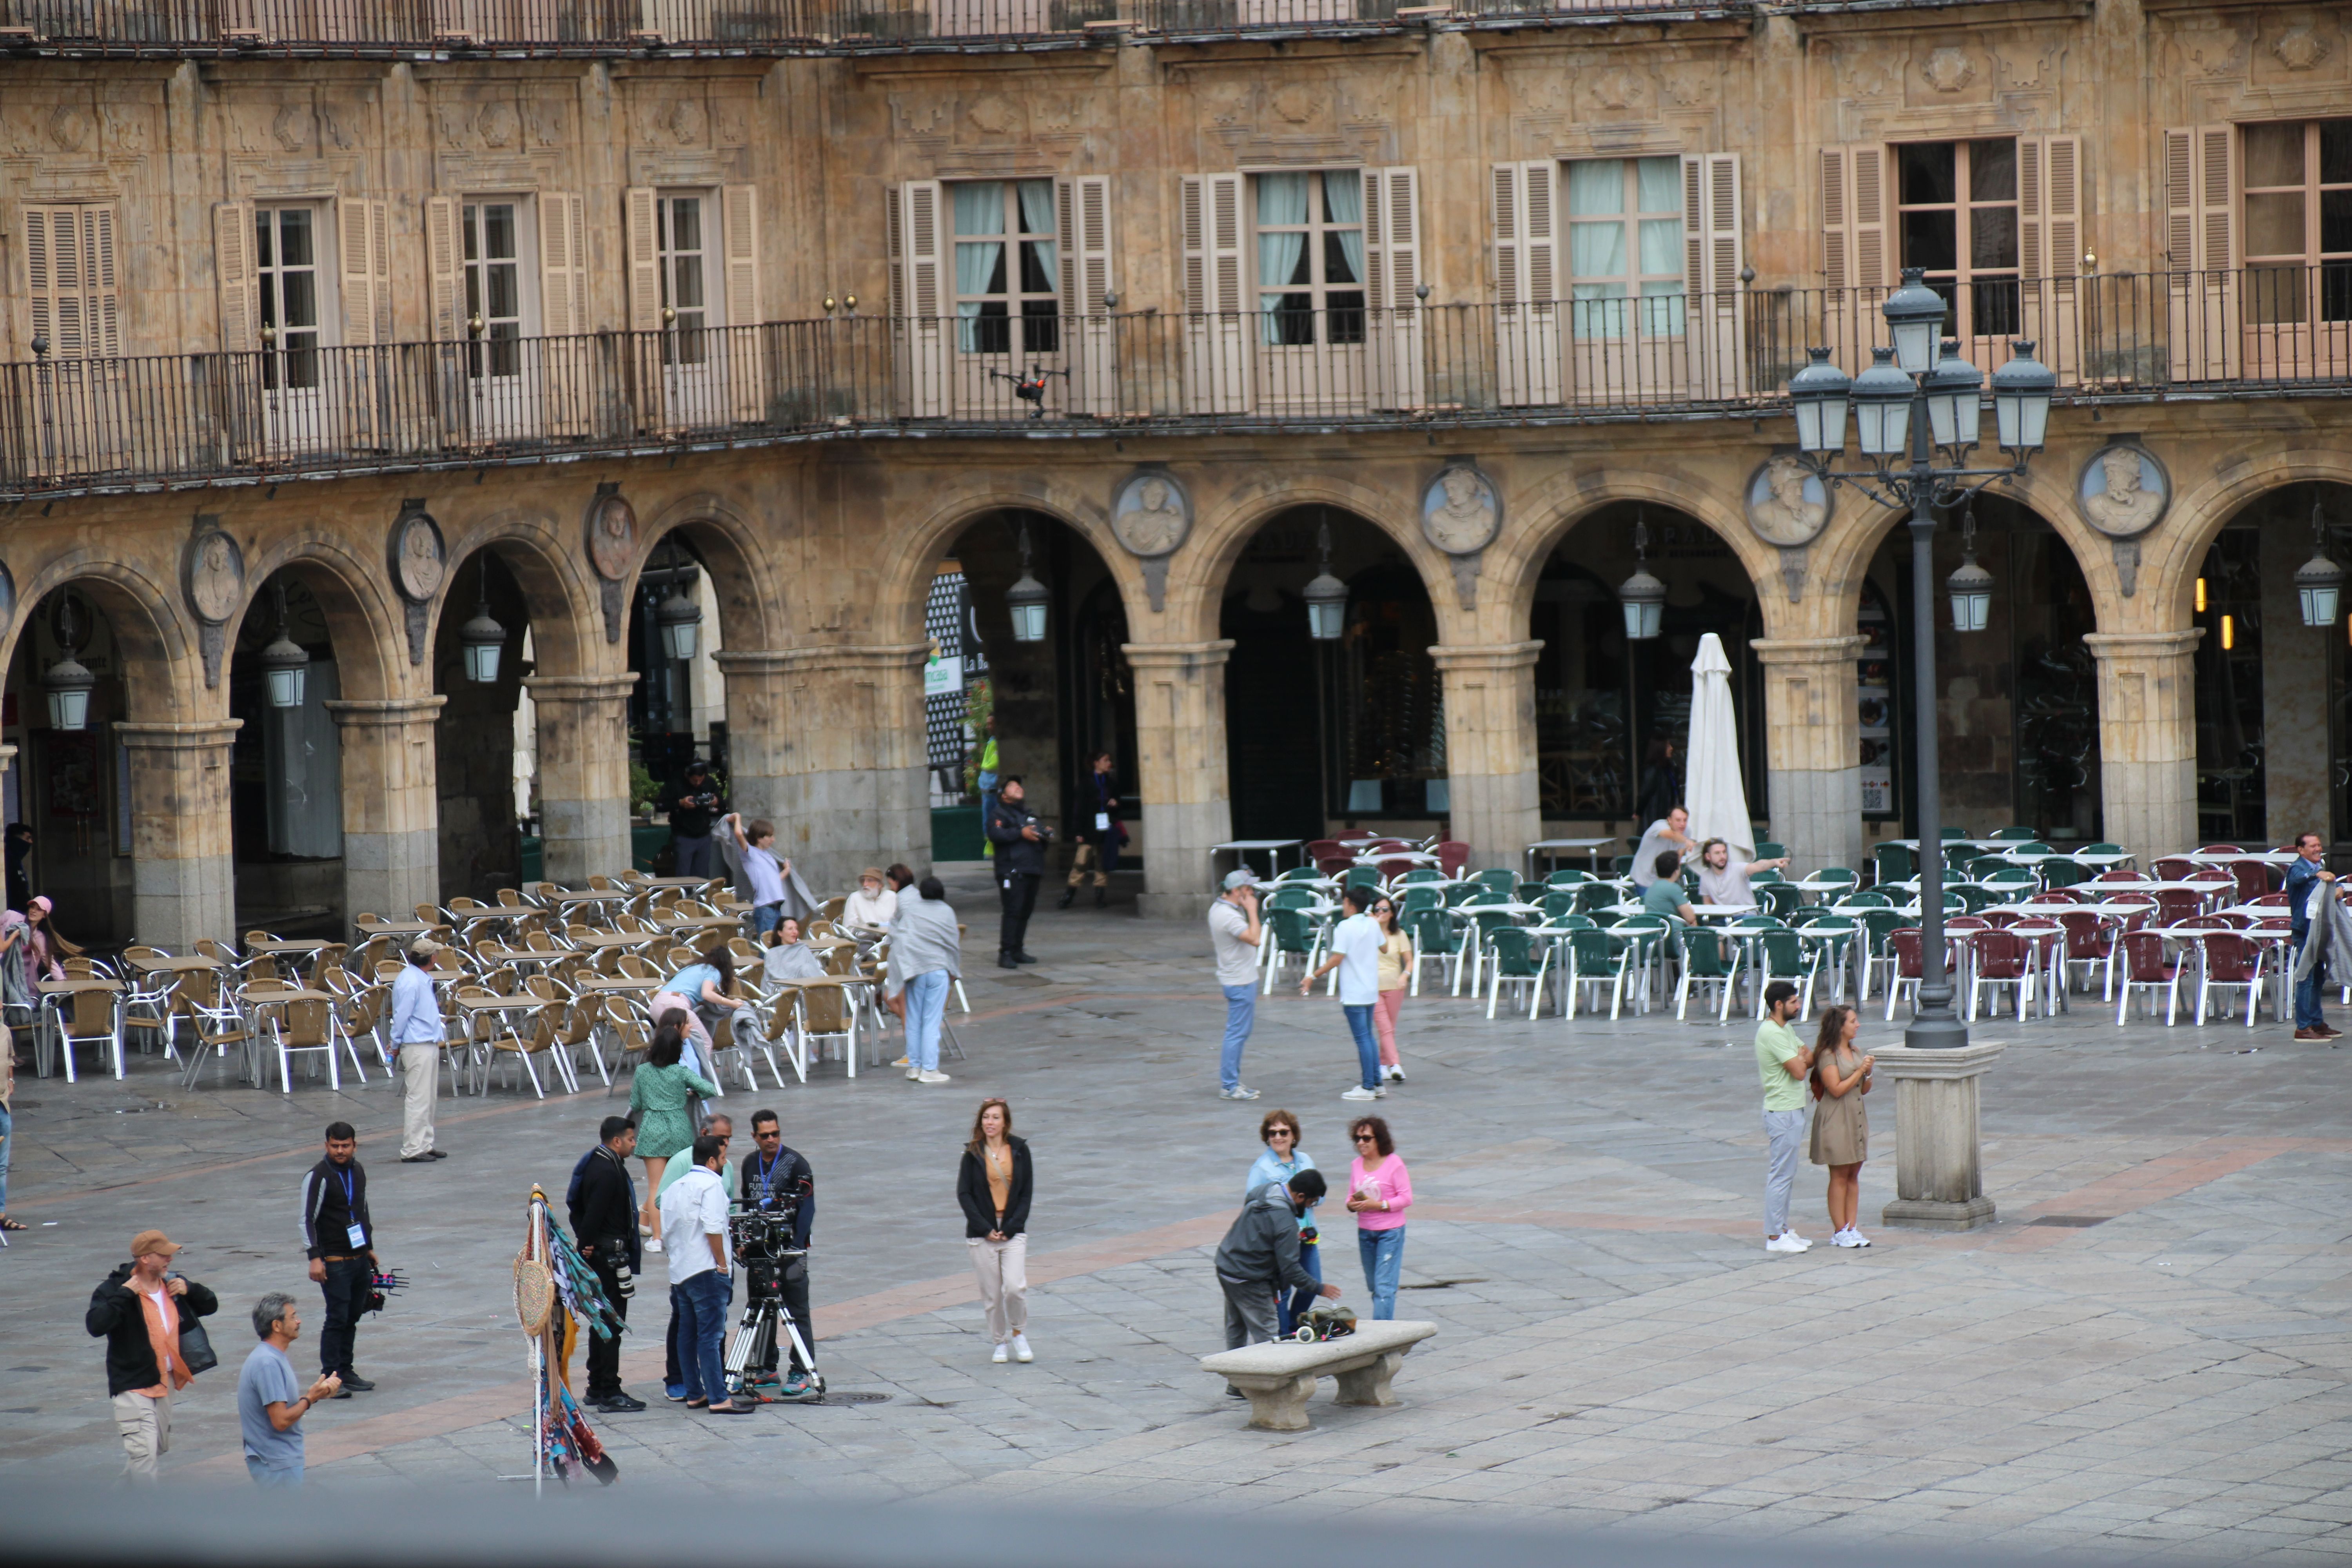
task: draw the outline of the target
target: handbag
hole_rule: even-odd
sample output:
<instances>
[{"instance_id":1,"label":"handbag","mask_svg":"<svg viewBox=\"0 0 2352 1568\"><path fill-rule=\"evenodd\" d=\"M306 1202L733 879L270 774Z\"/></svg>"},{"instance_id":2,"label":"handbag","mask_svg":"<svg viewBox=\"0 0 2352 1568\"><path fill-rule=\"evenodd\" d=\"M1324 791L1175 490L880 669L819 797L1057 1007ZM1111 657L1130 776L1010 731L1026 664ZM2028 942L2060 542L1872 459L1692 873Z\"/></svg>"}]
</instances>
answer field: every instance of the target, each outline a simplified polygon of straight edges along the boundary
<instances>
[{"instance_id":1,"label":"handbag","mask_svg":"<svg viewBox=\"0 0 2352 1568\"><path fill-rule=\"evenodd\" d=\"M200 1319L191 1314L183 1314L181 1323L179 1340L182 1363L192 1375L213 1369L220 1363Z\"/></svg>"}]
</instances>

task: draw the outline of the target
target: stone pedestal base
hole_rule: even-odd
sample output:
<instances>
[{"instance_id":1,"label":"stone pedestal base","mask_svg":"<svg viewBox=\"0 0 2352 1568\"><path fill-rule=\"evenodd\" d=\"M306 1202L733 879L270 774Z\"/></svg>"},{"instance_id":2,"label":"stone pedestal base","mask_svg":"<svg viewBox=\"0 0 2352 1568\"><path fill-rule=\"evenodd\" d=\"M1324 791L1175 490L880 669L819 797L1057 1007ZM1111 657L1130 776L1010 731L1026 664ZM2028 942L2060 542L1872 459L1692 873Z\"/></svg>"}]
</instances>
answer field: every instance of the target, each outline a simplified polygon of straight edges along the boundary
<instances>
[{"instance_id":1,"label":"stone pedestal base","mask_svg":"<svg viewBox=\"0 0 2352 1568\"><path fill-rule=\"evenodd\" d=\"M1948 1049L1916 1050L1898 1046L1876 1050L1876 1076L1895 1081L1898 1197L1882 1209L1884 1225L1963 1231L1993 1223L1996 1206L1982 1192L1979 1151L1979 1080L2006 1047L1997 1041Z\"/></svg>"}]
</instances>

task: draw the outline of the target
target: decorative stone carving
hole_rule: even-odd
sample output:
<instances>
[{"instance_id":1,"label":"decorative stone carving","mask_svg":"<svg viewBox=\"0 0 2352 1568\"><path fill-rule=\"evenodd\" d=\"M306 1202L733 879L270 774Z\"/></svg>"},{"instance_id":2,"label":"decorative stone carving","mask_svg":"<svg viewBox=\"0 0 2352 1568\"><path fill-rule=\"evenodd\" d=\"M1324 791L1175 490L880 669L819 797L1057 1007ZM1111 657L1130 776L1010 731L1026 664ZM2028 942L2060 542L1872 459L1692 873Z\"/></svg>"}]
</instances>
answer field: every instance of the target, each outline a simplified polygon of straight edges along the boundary
<instances>
[{"instance_id":1,"label":"decorative stone carving","mask_svg":"<svg viewBox=\"0 0 2352 1568\"><path fill-rule=\"evenodd\" d=\"M404 602L411 664L422 665L425 657L425 636L431 603L447 579L446 546L436 522L425 510L423 499L405 500L389 532L387 550L389 569L394 585Z\"/></svg>"},{"instance_id":2,"label":"decorative stone carving","mask_svg":"<svg viewBox=\"0 0 2352 1568\"><path fill-rule=\"evenodd\" d=\"M1279 87L1271 94L1270 106L1278 118L1290 124L1303 124L1318 117L1320 107L1319 95L1306 83L1291 82Z\"/></svg>"},{"instance_id":3,"label":"decorative stone carving","mask_svg":"<svg viewBox=\"0 0 2352 1568\"><path fill-rule=\"evenodd\" d=\"M186 601L199 623L200 643L207 689L218 687L226 622L243 602L246 574L241 548L213 514L196 517L184 556L183 583Z\"/></svg>"},{"instance_id":4,"label":"decorative stone carving","mask_svg":"<svg viewBox=\"0 0 2352 1568\"><path fill-rule=\"evenodd\" d=\"M1039 99L1033 107L1033 117L1037 127L1045 132L1066 132L1078 120L1079 109L1076 100L1067 94Z\"/></svg>"},{"instance_id":5,"label":"decorative stone carving","mask_svg":"<svg viewBox=\"0 0 2352 1568\"><path fill-rule=\"evenodd\" d=\"M625 589L626 576L636 553L638 531L634 507L618 493L618 486L609 482L599 486L584 520L590 561L598 576L608 643L618 643L625 628L627 605Z\"/></svg>"},{"instance_id":6,"label":"decorative stone carving","mask_svg":"<svg viewBox=\"0 0 2352 1568\"><path fill-rule=\"evenodd\" d=\"M939 99L934 97L898 101L897 106L902 125L909 135L920 137L939 134L947 111L945 104Z\"/></svg>"},{"instance_id":7,"label":"decorative stone carving","mask_svg":"<svg viewBox=\"0 0 2352 1568\"><path fill-rule=\"evenodd\" d=\"M1531 116L1556 116L1566 109L1567 99L1564 82L1559 75L1548 72L1540 74L1529 74L1521 78L1517 89L1523 110Z\"/></svg>"},{"instance_id":8,"label":"decorative stone carving","mask_svg":"<svg viewBox=\"0 0 2352 1568\"><path fill-rule=\"evenodd\" d=\"M1921 67L1922 79L1937 93L1956 94L1968 86L1976 77L1978 68L1969 55L1958 48L1941 47L1932 52Z\"/></svg>"},{"instance_id":9,"label":"decorative stone carving","mask_svg":"<svg viewBox=\"0 0 2352 1568\"><path fill-rule=\"evenodd\" d=\"M2095 454L2078 475L2075 496L2078 511L2091 526L2113 539L2130 539L2145 533L2160 521L2170 501L2169 478L2159 460L2135 441L2118 440Z\"/></svg>"},{"instance_id":10,"label":"decorative stone carving","mask_svg":"<svg viewBox=\"0 0 2352 1568\"><path fill-rule=\"evenodd\" d=\"M308 103L289 103L279 108L272 121L270 134L280 149L287 153L301 153L311 145L314 133L311 112Z\"/></svg>"},{"instance_id":11,"label":"decorative stone carving","mask_svg":"<svg viewBox=\"0 0 2352 1568\"><path fill-rule=\"evenodd\" d=\"M1192 514L1189 495L1180 481L1161 468L1145 468L1129 476L1114 490L1110 527L1118 542L1139 559L1150 606L1155 613L1163 608L1167 561L1189 536Z\"/></svg>"},{"instance_id":12,"label":"decorative stone carving","mask_svg":"<svg viewBox=\"0 0 2352 1568\"><path fill-rule=\"evenodd\" d=\"M966 113L970 123L985 134L995 136L1010 133L1019 123L1019 111L1013 103L1001 95L991 93L981 97L972 103Z\"/></svg>"},{"instance_id":13,"label":"decorative stone carving","mask_svg":"<svg viewBox=\"0 0 2352 1568\"><path fill-rule=\"evenodd\" d=\"M1765 542L1785 551L1800 550L1819 536L1829 521L1833 501L1827 486L1793 454L1783 453L1769 458L1754 471L1746 492L1746 516L1751 531Z\"/></svg>"},{"instance_id":14,"label":"decorative stone carving","mask_svg":"<svg viewBox=\"0 0 2352 1568\"><path fill-rule=\"evenodd\" d=\"M1643 107L1647 100L1646 83L1633 71L1622 67L1610 67L1592 78L1589 90L1592 102L1604 110L1622 112Z\"/></svg>"},{"instance_id":15,"label":"decorative stone carving","mask_svg":"<svg viewBox=\"0 0 2352 1568\"><path fill-rule=\"evenodd\" d=\"M142 108L129 105L110 105L103 111L105 138L109 150L119 154L134 156L145 153L149 142L147 115Z\"/></svg>"},{"instance_id":16,"label":"decorative stone carving","mask_svg":"<svg viewBox=\"0 0 2352 1568\"><path fill-rule=\"evenodd\" d=\"M1481 551L1496 536L1502 523L1499 499L1492 482L1472 464L1462 462L1448 466L1426 487L1422 501L1423 533L1432 545L1449 555L1462 556Z\"/></svg>"},{"instance_id":17,"label":"decorative stone carving","mask_svg":"<svg viewBox=\"0 0 2352 1568\"><path fill-rule=\"evenodd\" d=\"M69 104L58 107L49 118L48 130L50 139L58 150L68 153L79 153L86 148L92 133L93 126L90 115L79 107Z\"/></svg>"},{"instance_id":18,"label":"decorative stone carving","mask_svg":"<svg viewBox=\"0 0 2352 1568\"><path fill-rule=\"evenodd\" d=\"M2330 45L2307 23L2289 28L2272 46L2272 53L2288 70L2300 72L2311 69L2326 58L2330 51Z\"/></svg>"},{"instance_id":19,"label":"decorative stone carving","mask_svg":"<svg viewBox=\"0 0 2352 1568\"><path fill-rule=\"evenodd\" d=\"M657 114L655 127L679 146L691 146L702 142L707 128L708 117L702 104L695 100L681 98L671 101Z\"/></svg>"},{"instance_id":20,"label":"decorative stone carving","mask_svg":"<svg viewBox=\"0 0 2352 1568\"><path fill-rule=\"evenodd\" d=\"M492 149L504 149L513 144L520 132L520 119L513 105L503 100L497 100L483 105L475 119L475 132L483 145Z\"/></svg>"}]
</instances>

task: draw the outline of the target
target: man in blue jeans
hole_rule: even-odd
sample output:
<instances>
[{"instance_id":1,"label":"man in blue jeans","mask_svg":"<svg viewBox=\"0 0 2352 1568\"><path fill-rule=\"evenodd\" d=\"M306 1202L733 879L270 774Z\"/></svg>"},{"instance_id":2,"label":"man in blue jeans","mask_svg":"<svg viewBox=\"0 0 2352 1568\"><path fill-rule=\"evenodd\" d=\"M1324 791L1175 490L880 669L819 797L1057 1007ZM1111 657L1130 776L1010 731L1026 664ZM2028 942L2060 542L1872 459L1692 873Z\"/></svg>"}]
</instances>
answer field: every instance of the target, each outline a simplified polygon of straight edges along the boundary
<instances>
[{"instance_id":1,"label":"man in blue jeans","mask_svg":"<svg viewBox=\"0 0 2352 1568\"><path fill-rule=\"evenodd\" d=\"M707 1133L697 1138L691 1150L693 1165L660 1199L665 1257L669 1269L671 1296L679 1321L679 1338L688 1408L707 1408L713 1414L749 1414L754 1407L750 1402L728 1399L722 1355L731 1288L727 1231L728 1200L721 1169L725 1157L724 1140Z\"/></svg>"},{"instance_id":2,"label":"man in blue jeans","mask_svg":"<svg viewBox=\"0 0 2352 1568\"><path fill-rule=\"evenodd\" d=\"M1260 1094L1242 1084L1239 1074L1243 1053L1253 1029L1258 966L1261 961L1263 931L1255 877L1244 867L1225 876L1223 895L1212 903L1207 919L1214 952L1217 979L1227 1004L1227 1016L1220 1068L1222 1099L1254 1101Z\"/></svg>"},{"instance_id":3,"label":"man in blue jeans","mask_svg":"<svg viewBox=\"0 0 2352 1568\"><path fill-rule=\"evenodd\" d=\"M1308 994L1316 982L1338 967L1339 999L1359 1052L1360 1082L1341 1094L1344 1100L1360 1101L1385 1099L1371 1016L1378 1002L1378 955L1386 937L1367 911L1374 893L1370 889L1351 884L1343 890L1342 900L1347 915L1335 929L1331 940L1331 957L1302 982L1301 995Z\"/></svg>"},{"instance_id":4,"label":"man in blue jeans","mask_svg":"<svg viewBox=\"0 0 2352 1568\"><path fill-rule=\"evenodd\" d=\"M2311 936L2308 906L2315 885L2334 883L2336 876L2324 868L2324 845L2319 834L2305 833L2296 839L2297 858L2289 868L2283 887L2290 906L2292 942L2298 955ZM2326 979L2326 963L2315 963L2295 984L2294 997L2295 1040L2322 1040L2334 1037L2341 1033L2326 1025L2320 993Z\"/></svg>"}]
</instances>

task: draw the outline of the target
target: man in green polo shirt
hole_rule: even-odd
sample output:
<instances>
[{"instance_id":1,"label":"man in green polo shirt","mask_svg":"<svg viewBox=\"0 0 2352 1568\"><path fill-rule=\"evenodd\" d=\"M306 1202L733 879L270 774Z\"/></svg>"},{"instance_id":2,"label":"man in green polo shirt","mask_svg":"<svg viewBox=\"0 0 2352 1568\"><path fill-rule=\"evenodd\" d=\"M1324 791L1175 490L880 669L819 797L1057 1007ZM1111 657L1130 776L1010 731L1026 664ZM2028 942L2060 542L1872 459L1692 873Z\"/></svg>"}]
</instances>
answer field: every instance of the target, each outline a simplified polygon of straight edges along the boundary
<instances>
[{"instance_id":1,"label":"man in green polo shirt","mask_svg":"<svg viewBox=\"0 0 2352 1568\"><path fill-rule=\"evenodd\" d=\"M1695 924L1696 920L1688 894L1680 879L1678 859L1670 850L1658 855L1654 864L1658 879L1643 891L1641 901L1646 912L1659 915L1684 924Z\"/></svg>"},{"instance_id":2,"label":"man in green polo shirt","mask_svg":"<svg viewBox=\"0 0 2352 1568\"><path fill-rule=\"evenodd\" d=\"M1763 1093L1763 1121L1769 1149L1765 1211L1766 1251L1775 1253L1802 1253L1812 1245L1788 1226L1788 1214L1791 1189L1805 1133L1805 1089L1812 1058L1790 1026L1802 1006L1795 985L1776 980L1764 992L1767 1017L1759 1026L1754 1041Z\"/></svg>"}]
</instances>

